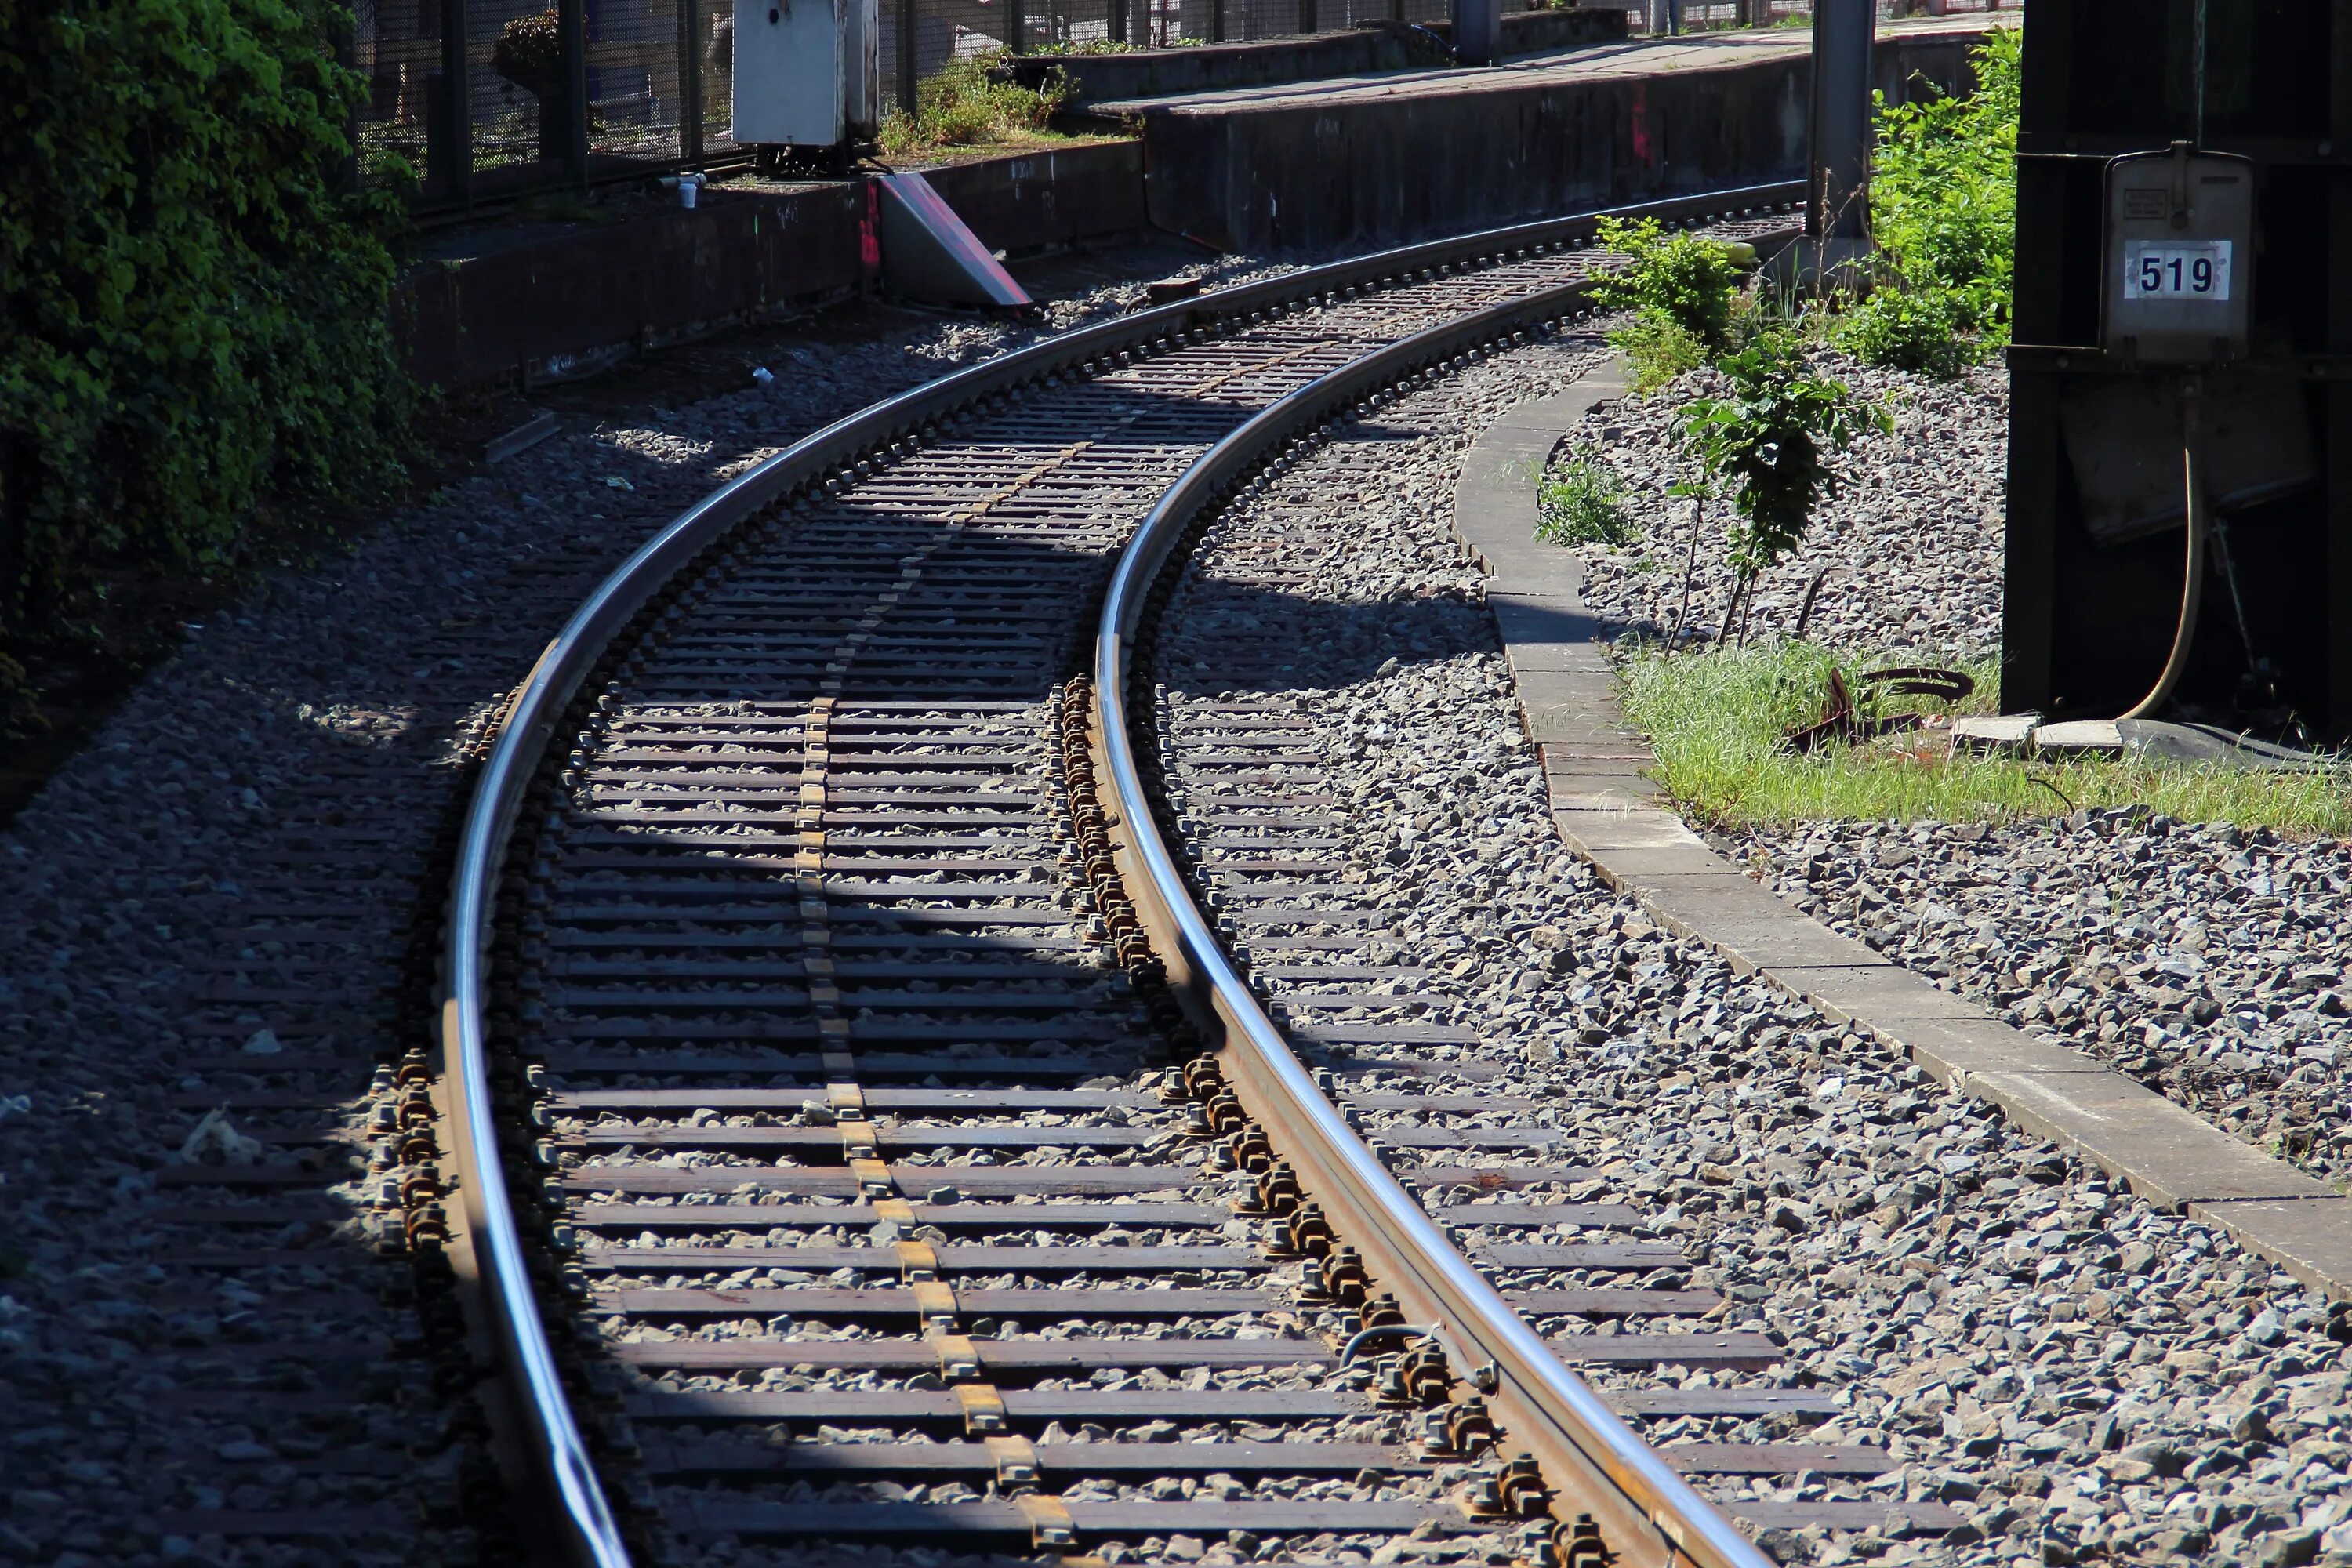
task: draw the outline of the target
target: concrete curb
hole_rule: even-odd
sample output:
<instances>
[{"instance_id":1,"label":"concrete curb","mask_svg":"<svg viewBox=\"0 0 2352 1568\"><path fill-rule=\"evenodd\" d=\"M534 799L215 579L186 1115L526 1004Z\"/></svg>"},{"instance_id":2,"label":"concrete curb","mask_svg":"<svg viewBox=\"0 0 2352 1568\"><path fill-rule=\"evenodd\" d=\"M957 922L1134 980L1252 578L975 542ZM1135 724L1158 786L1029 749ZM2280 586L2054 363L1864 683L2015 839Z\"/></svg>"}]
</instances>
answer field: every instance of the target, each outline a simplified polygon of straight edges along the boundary
<instances>
[{"instance_id":1,"label":"concrete curb","mask_svg":"<svg viewBox=\"0 0 2352 1568\"><path fill-rule=\"evenodd\" d=\"M1515 406L1481 437L1467 455L1455 493L1454 531L1489 573L1488 593L1530 738L1538 745L1555 820L1565 838L1611 885L1635 897L1660 924L1813 1005L1833 1022L1863 1029L1905 1053L1948 1088L1991 1101L2021 1128L2070 1150L2155 1205L2219 1226L2241 1246L2335 1299L2352 1299L2352 1201L2082 1053L2031 1037L1790 907L1705 845L1659 797L1651 747L1623 723L1604 643L1612 630L1582 603L1579 558L1535 539L1537 477L1562 433L1626 390L1616 367L1593 373L1565 392Z\"/></svg>"}]
</instances>

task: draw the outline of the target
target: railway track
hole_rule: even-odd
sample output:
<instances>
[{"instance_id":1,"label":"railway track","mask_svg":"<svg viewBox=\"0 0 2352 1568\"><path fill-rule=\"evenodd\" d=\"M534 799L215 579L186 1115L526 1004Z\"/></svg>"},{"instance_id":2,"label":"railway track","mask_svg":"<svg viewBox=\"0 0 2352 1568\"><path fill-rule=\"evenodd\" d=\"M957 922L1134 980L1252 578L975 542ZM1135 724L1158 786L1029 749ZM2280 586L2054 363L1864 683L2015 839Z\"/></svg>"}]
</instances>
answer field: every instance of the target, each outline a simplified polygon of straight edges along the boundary
<instances>
[{"instance_id":1,"label":"railway track","mask_svg":"<svg viewBox=\"0 0 2352 1568\"><path fill-rule=\"evenodd\" d=\"M543 656L483 754L453 889L436 1098L446 1139L414 1141L413 1235L448 1234L470 1294L503 1451L543 1513L533 1531L578 1563L867 1559L890 1553L1333 1562L1761 1563L1758 1552L1682 1478L1885 1469L1884 1455L1759 1438L1776 1420L1827 1411L1827 1394L1738 1377L1774 1361L1769 1342L1706 1327L1715 1307L1530 1102L1496 1095L1443 1028L1272 1020L1196 902L1206 856L1241 880L1247 919L1323 985L1412 978L1365 958L1379 931L1313 859L1322 799L1280 709L1238 705L1179 715L1155 702L1149 644L1202 523L1223 500L1261 491L1338 422L1583 313L1591 220L1571 220L1302 272L1076 332L950 377L822 432L707 499L606 583ZM1778 226L1779 186L1649 208L1676 221ZM1711 1369L1702 1383L1596 1397L1570 1364ZM1657 1453L1628 1422L1726 1423L1743 1436ZM1837 1505L1747 1508L1754 1523L1838 1522Z\"/></svg>"}]
</instances>

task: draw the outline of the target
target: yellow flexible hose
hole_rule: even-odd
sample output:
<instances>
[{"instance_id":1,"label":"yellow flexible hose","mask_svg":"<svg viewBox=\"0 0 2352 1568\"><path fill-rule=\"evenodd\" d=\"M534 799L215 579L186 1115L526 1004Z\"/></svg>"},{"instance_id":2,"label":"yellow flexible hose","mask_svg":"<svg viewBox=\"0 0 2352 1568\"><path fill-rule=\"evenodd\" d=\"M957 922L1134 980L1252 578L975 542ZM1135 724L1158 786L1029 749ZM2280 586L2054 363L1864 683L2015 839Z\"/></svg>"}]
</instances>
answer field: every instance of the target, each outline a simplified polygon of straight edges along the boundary
<instances>
[{"instance_id":1,"label":"yellow flexible hose","mask_svg":"<svg viewBox=\"0 0 2352 1568\"><path fill-rule=\"evenodd\" d=\"M2138 703L2119 717L2119 721L2147 718L2169 700L2186 668L2200 611L2205 552L2210 521L2208 502L2202 481L2201 418L2200 390L2193 379L2183 385L2181 406L2187 522L2185 577L2179 621L2169 657L2155 686Z\"/></svg>"}]
</instances>

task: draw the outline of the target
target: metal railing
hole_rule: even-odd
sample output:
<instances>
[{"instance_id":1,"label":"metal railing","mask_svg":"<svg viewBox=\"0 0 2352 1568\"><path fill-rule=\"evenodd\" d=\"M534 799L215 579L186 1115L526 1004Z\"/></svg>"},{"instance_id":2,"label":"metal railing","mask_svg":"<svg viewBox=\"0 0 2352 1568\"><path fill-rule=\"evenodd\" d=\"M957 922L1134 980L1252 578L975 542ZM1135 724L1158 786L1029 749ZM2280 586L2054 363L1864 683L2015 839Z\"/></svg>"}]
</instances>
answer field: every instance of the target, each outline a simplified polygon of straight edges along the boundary
<instances>
[{"instance_id":1,"label":"metal railing","mask_svg":"<svg viewBox=\"0 0 2352 1568\"><path fill-rule=\"evenodd\" d=\"M1640 0L1626 5L1629 31L1655 35L1677 31L1685 33L1738 27L1780 26L1810 21L1812 0ZM2025 0L1877 0L1881 20L1929 17L1979 16L1992 12L2021 12Z\"/></svg>"},{"instance_id":2,"label":"metal railing","mask_svg":"<svg viewBox=\"0 0 2352 1568\"><path fill-rule=\"evenodd\" d=\"M623 1568L629 1557L566 1396L530 1277L494 1123L489 957L506 847L530 796L532 782L586 677L664 585L793 492L853 480L857 464L887 464L891 443L929 440L940 421L966 415L990 397L1097 366L1120 352L1164 350L1181 336L1229 330L1253 314L1294 308L1333 289L1371 285L1438 268L1483 267L1530 248L1585 241L1600 214L1583 214L1317 267L1078 329L948 375L841 420L768 458L689 509L631 556L582 605L532 667L484 762L466 817L453 877L446 944L438 1068L451 1107L451 1152L465 1205L466 1230L499 1362L503 1425L535 1473L547 1536L566 1563ZM1792 183L1654 203L1624 212L1678 221L1801 202L1804 186ZM1635 1456L1599 1444L1624 1496L1653 1500L1679 1498ZM1528 1346L1499 1339L1486 1353L1526 1360ZM1558 1383L1551 1373L1532 1368L1510 1375ZM1704 1560L1758 1568L1748 1557Z\"/></svg>"}]
</instances>

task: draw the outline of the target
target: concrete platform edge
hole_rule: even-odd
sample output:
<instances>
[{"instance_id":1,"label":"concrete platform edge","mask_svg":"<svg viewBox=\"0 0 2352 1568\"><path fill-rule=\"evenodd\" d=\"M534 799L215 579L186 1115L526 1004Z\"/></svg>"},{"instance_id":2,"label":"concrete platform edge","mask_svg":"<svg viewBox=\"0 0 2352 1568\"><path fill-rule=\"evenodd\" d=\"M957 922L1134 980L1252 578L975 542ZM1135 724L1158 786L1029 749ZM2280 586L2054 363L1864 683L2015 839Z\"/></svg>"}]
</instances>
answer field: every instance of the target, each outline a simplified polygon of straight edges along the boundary
<instances>
[{"instance_id":1,"label":"concrete platform edge","mask_svg":"<svg viewBox=\"0 0 2352 1568\"><path fill-rule=\"evenodd\" d=\"M2156 1206L2220 1228L2240 1246L2333 1299L2352 1300L2352 1200L2079 1051L2034 1037L1800 913L1705 845L1636 778L1598 798L1592 773L1563 771L1566 757L1546 768L1556 825L1608 885L1633 897L1666 930L1710 947L1740 972L1757 973L1837 1024L1863 1030L1905 1054L1948 1089L1990 1101L2020 1128L2067 1149ZM1593 408L1625 394L1621 368L1594 371L1564 393L1518 405L1493 423L1466 454L1455 492L1454 533L1487 571L1499 636L1519 682L1522 717L1530 732L1610 735L1612 773L1628 753L1655 758L1624 724L1612 684L1548 680L1533 672L1589 668L1599 641L1572 651L1532 633L1536 619L1512 613L1511 605L1538 602L1591 621L1580 599L1580 563L1570 552L1532 550L1538 471L1559 437Z\"/></svg>"}]
</instances>

